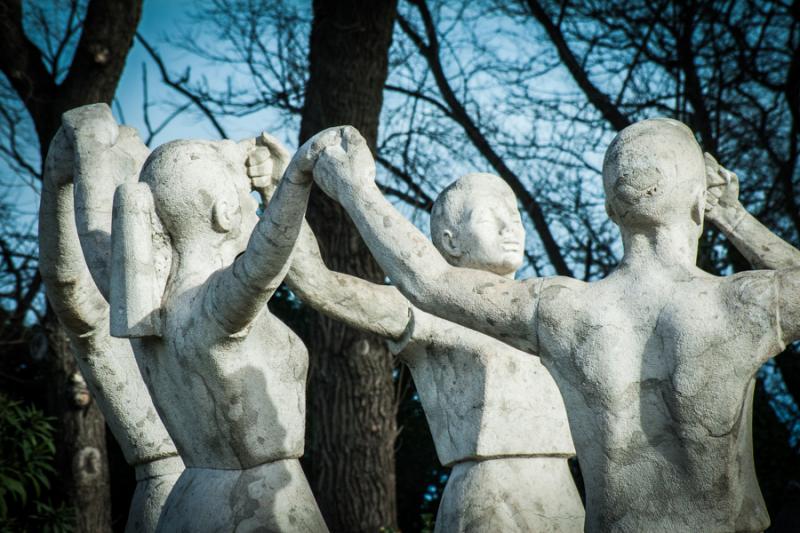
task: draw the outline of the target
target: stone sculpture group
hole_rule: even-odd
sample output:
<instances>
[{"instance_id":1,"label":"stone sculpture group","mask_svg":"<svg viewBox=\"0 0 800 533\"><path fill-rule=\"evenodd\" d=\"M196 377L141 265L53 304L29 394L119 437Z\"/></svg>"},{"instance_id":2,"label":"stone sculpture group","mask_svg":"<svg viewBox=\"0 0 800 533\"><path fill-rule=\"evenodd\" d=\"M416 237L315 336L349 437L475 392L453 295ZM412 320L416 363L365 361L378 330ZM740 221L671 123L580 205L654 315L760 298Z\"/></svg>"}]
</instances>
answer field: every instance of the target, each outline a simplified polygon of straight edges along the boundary
<instances>
[{"instance_id":1,"label":"stone sculpture group","mask_svg":"<svg viewBox=\"0 0 800 533\"><path fill-rule=\"evenodd\" d=\"M173 141L149 152L133 129L116 124L108 107L100 103L67 112L46 159L40 218L40 263L49 301L68 333L82 374L138 478L126 531L235 531L321 532L328 531L298 460L303 454L308 353L299 338L267 309L266 303L284 279L298 297L317 310L354 327L381 335L411 372L442 464L452 467L435 525L438 532L639 531L762 531L770 524L753 466L751 424L754 377L760 365L800 337L800 252L768 231L738 203L738 179L702 150L685 124L669 119L647 119L622 130L608 148L602 169L607 213L620 229L625 254L617 269L601 281L585 282L565 277L514 279L524 259L524 231L513 192L501 178L487 174L468 174L447 187L435 202L431 217L431 242L384 198L375 183L375 161L365 141L352 126L332 128L315 135L292 156L269 134L242 141ZM345 208L394 286L375 284L327 269L304 214L313 182ZM711 220L758 270L721 278L695 267L698 242L705 220ZM586 490L585 512L566 460L578 453ZM265 206L259 217L253 190Z\"/></svg>"}]
</instances>

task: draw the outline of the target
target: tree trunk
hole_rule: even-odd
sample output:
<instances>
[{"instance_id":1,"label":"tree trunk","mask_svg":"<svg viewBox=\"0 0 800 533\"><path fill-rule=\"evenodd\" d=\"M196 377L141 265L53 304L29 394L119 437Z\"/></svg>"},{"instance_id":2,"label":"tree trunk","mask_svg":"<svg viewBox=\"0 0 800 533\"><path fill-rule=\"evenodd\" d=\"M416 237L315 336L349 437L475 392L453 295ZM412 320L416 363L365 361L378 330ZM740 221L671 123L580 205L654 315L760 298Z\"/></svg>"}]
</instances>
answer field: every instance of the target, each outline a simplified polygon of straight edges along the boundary
<instances>
[{"instance_id":1,"label":"tree trunk","mask_svg":"<svg viewBox=\"0 0 800 533\"><path fill-rule=\"evenodd\" d=\"M393 361L382 339L356 331L315 313L307 343L311 355L308 404L309 421L306 454L309 480L326 521L332 532L377 532L381 527L397 528L394 444L397 433L395 396L392 375ZM388 70L388 57L397 5L397 0L315 0L309 52L310 68L300 133L300 143L326 127L349 124L357 128L375 151L384 84ZM308 220L319 237L322 254L329 268L381 283L385 277L342 208L319 191L314 190L308 212Z\"/></svg>"},{"instance_id":2,"label":"tree trunk","mask_svg":"<svg viewBox=\"0 0 800 533\"><path fill-rule=\"evenodd\" d=\"M47 70L34 36L27 35L23 22L22 0L0 0L0 32L5 40L0 49L0 67L31 116L39 141L42 164L51 140L60 125L62 113L77 106L101 102L111 103L141 16L142 0L91 0L87 6L80 37L67 76L58 84L53 73ZM53 313L48 311L44 324L50 343L50 404L57 421L56 441L58 469L61 479L64 500L75 509L77 522L77 531L81 533L103 533L111 531L111 503L104 420L98 408L88 396L77 395L81 377L63 331ZM75 400L89 402L84 405L76 405Z\"/></svg>"},{"instance_id":3,"label":"tree trunk","mask_svg":"<svg viewBox=\"0 0 800 533\"><path fill-rule=\"evenodd\" d=\"M106 430L103 416L96 404L91 398L73 356L64 330L50 311L46 319L49 343L49 350L51 394L51 411L56 414L59 439L56 450L56 468L59 473L57 490L75 510L76 532L111 532L111 497L105 435Z\"/></svg>"}]
</instances>

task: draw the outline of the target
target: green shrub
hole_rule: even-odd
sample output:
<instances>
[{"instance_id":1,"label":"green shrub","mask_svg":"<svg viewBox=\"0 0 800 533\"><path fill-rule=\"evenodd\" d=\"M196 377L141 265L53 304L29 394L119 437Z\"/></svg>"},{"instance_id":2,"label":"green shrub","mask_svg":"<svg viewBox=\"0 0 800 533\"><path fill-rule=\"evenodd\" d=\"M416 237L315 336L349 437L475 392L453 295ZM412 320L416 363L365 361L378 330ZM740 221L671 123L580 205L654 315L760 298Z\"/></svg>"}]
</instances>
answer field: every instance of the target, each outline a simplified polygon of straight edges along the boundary
<instances>
[{"instance_id":1,"label":"green shrub","mask_svg":"<svg viewBox=\"0 0 800 533\"><path fill-rule=\"evenodd\" d=\"M0 532L13 531L38 531L49 533L72 532L74 519L72 510L64 505L53 505L49 497L50 479L56 472L53 465L55 453L52 420L35 407L11 400L0 393Z\"/></svg>"}]
</instances>

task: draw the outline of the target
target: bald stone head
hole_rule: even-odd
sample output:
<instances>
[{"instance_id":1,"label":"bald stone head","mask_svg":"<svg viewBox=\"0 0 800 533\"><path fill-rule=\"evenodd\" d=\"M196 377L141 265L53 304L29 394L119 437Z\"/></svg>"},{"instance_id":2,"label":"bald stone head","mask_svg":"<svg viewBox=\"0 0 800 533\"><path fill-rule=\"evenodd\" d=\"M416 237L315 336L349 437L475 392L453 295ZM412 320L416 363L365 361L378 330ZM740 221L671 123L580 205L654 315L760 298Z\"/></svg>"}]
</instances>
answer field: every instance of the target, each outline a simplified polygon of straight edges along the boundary
<instances>
[{"instance_id":1,"label":"bald stone head","mask_svg":"<svg viewBox=\"0 0 800 533\"><path fill-rule=\"evenodd\" d=\"M650 226L679 223L691 220L701 225L704 205L705 183L705 168L702 150L690 129L680 121L664 118L655 118L638 122L622 130L615 138L607 149L603 165L603 180L606 197L606 208L613 221L622 227L634 229Z\"/></svg>"},{"instance_id":2,"label":"bald stone head","mask_svg":"<svg viewBox=\"0 0 800 533\"><path fill-rule=\"evenodd\" d=\"M524 254L525 234L514 193L505 181L494 175L483 173L474 173L463 176L445 188L435 201L430 218L432 242L447 261L456 266L486 270L505 276L511 276L522 266Z\"/></svg>"},{"instance_id":3,"label":"bald stone head","mask_svg":"<svg viewBox=\"0 0 800 533\"><path fill-rule=\"evenodd\" d=\"M242 249L246 244L246 240L257 222L257 202L250 195L250 182L246 173L245 162L246 154L243 148L231 141L180 140L166 143L155 149L146 162L141 172L141 181L147 183L152 191L156 213L173 240L180 241L204 235L220 235L242 241Z\"/></svg>"}]
</instances>

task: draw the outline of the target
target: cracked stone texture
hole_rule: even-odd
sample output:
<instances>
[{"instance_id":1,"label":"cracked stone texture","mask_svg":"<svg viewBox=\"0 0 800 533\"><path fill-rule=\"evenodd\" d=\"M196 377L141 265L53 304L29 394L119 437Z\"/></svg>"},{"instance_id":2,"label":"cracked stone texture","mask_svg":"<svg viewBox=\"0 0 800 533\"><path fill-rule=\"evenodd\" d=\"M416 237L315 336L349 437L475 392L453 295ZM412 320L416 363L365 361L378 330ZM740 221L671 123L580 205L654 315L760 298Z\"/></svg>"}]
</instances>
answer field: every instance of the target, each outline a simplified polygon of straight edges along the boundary
<instances>
[{"instance_id":1,"label":"cracked stone texture","mask_svg":"<svg viewBox=\"0 0 800 533\"><path fill-rule=\"evenodd\" d=\"M603 280L589 283L565 277L513 280L474 269L448 265L424 236L387 202L374 183L374 167L365 144L327 150L314 167L315 180L325 192L343 204L386 273L415 305L430 313L488 334L527 352L537 353L556 381L564 399L587 490L586 531L762 531L770 524L753 469L749 413L754 375L762 363L800 337L800 270L795 267L714 277L695 266L707 199L703 154L689 128L668 118L641 121L621 132L608 149L603 170L609 216L620 228L625 254L619 267Z\"/></svg>"},{"instance_id":2,"label":"cracked stone texture","mask_svg":"<svg viewBox=\"0 0 800 533\"><path fill-rule=\"evenodd\" d=\"M65 328L85 382L119 445L128 464L152 472L148 479L138 479L126 526L127 532L151 532L155 530L161 507L183 466L176 449L157 413L136 363L129 340L112 338L109 332L108 271L111 218L110 206L114 188L117 184L136 179L146 151L133 131L116 125L106 105L92 105L65 112L62 124L50 146L46 160L40 214L40 266L48 299Z\"/></svg>"},{"instance_id":3,"label":"cracked stone texture","mask_svg":"<svg viewBox=\"0 0 800 533\"><path fill-rule=\"evenodd\" d=\"M553 459L542 457L510 457L492 460L459 462L454 466L444 492L436 522L436 531L474 533L491 531L514 532L581 532L584 519L584 511L566 461L560 460L560 468L553 468Z\"/></svg>"},{"instance_id":4,"label":"cracked stone texture","mask_svg":"<svg viewBox=\"0 0 800 533\"><path fill-rule=\"evenodd\" d=\"M319 512L309 512L309 500L312 491L296 458L271 462L241 470L209 469L189 467L175 486L159 525L159 530L166 532L178 531L251 532L282 532L315 533L328 530Z\"/></svg>"},{"instance_id":5,"label":"cracked stone texture","mask_svg":"<svg viewBox=\"0 0 800 533\"><path fill-rule=\"evenodd\" d=\"M538 359L478 332L414 309L407 334L399 343L390 342L389 346L411 370L434 440L439 458L444 466L469 459L522 455L534 455L570 457L575 454L563 402L554 381Z\"/></svg>"},{"instance_id":6,"label":"cracked stone texture","mask_svg":"<svg viewBox=\"0 0 800 533\"><path fill-rule=\"evenodd\" d=\"M566 461L574 452L564 405L555 383L539 359L488 336L416 309L394 287L376 284L327 269L312 230L304 224L296 247L287 281L296 295L319 311L359 329L384 336L393 352L410 368L442 464L455 465L454 476L447 482L436 522L436 532L473 531L581 531L585 513ZM434 206L431 225L435 243L446 260L511 276L521 266L524 234L513 192L496 176L476 174L462 177L444 191ZM455 227L463 223L462 231L455 233Z\"/></svg>"},{"instance_id":7,"label":"cracked stone texture","mask_svg":"<svg viewBox=\"0 0 800 533\"><path fill-rule=\"evenodd\" d=\"M585 514L566 459L575 454L563 402L553 379L538 359L478 332L413 308L411 321L404 337L398 342L389 342L389 346L410 369L432 434L440 462L454 468L444 490L436 523L436 532L497 531L513 532L540 531L576 532L582 530Z\"/></svg>"},{"instance_id":8,"label":"cracked stone texture","mask_svg":"<svg viewBox=\"0 0 800 533\"><path fill-rule=\"evenodd\" d=\"M259 218L244 164L254 143L175 141L156 148L143 167L139 183L120 186L115 196L111 301L113 334L135 337L136 357L160 414L187 467L166 502L158 531L203 531L262 530L288 532L328 531L297 460L303 453L305 425L305 391L309 356L300 339L265 306L285 275L307 202L315 154L326 144L345 142L336 128L316 135L297 152L263 215Z\"/></svg>"}]
</instances>

